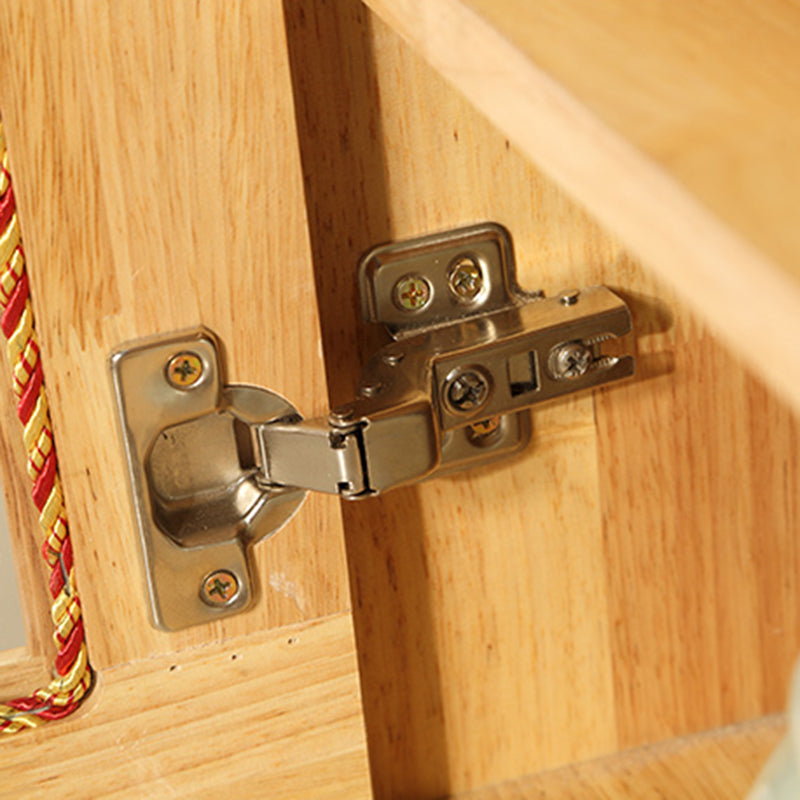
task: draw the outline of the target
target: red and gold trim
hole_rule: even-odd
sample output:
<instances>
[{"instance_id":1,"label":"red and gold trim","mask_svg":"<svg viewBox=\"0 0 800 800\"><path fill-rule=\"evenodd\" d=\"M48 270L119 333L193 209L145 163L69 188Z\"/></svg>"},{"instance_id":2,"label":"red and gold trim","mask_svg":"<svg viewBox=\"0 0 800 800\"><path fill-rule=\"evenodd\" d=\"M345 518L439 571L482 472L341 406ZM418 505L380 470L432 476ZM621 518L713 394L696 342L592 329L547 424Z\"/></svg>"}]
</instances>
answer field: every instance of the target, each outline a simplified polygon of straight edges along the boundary
<instances>
[{"instance_id":1,"label":"red and gold trim","mask_svg":"<svg viewBox=\"0 0 800 800\"><path fill-rule=\"evenodd\" d=\"M58 470L51 423L45 392L40 352L36 337L29 286L8 165L3 129L0 121L0 265L0 326L7 341L7 353L12 372L12 386L17 399L17 413L23 428L23 439L28 456L27 471L33 484L32 497L39 514L39 521L44 538L42 555L51 569L49 588L53 599L51 614L55 628L54 637L58 650L53 679L47 687L37 690L27 697L0 703L0 733L12 733L39 725L45 721L63 718L76 710L92 683L92 671L88 662L80 604L75 582L72 549Z\"/></svg>"}]
</instances>

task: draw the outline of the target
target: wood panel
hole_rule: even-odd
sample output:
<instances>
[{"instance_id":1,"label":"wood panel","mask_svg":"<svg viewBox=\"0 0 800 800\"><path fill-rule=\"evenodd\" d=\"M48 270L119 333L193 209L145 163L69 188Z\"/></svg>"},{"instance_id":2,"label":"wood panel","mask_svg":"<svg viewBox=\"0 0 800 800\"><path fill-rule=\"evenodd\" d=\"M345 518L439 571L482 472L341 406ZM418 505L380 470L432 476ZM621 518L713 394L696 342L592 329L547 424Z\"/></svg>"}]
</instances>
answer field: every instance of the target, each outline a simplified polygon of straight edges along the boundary
<instances>
[{"instance_id":1,"label":"wood panel","mask_svg":"<svg viewBox=\"0 0 800 800\"><path fill-rule=\"evenodd\" d=\"M293 626L106 670L85 707L69 720L20 735L0 745L0 797L51 798L160 798L222 796L351 800L371 796L349 614L325 620Z\"/></svg>"},{"instance_id":2,"label":"wood panel","mask_svg":"<svg viewBox=\"0 0 800 800\"><path fill-rule=\"evenodd\" d=\"M101 3L88 0L67 5L50 2L4 4L0 10L0 58L5 66L0 92L66 496L91 658L99 669L93 694L75 717L13 738L0 746L0 796L168 797L233 792L240 796L361 798L371 795L338 503L332 498L313 498L285 531L257 549L255 573L261 576L261 597L252 613L175 635L158 632L149 625L107 360L112 348L137 337L203 324L220 334L230 382L263 384L287 395L308 414L321 413L327 403L282 13L280 4ZM27 693L39 683L49 656L12 654L0 668L2 694ZM36 600L35 527L20 534L28 608L46 619L44 604ZM10 473L23 464L11 425L0 443ZM11 408L5 398L0 410L7 419Z\"/></svg>"},{"instance_id":3,"label":"wood panel","mask_svg":"<svg viewBox=\"0 0 800 800\"><path fill-rule=\"evenodd\" d=\"M727 728L699 734L621 753L608 758L575 765L536 776L531 776L459 795L460 800L590 800L651 800L655 798L691 798L695 800L718 800L722 798L744 798L785 728L782 717L773 716Z\"/></svg>"},{"instance_id":4,"label":"wood panel","mask_svg":"<svg viewBox=\"0 0 800 800\"><path fill-rule=\"evenodd\" d=\"M701 4L598 2L547 0L367 0L368 4L478 107L521 149L639 255L746 358L751 367L800 409L800 395L794 376L800 367L800 355L792 344L795 322L800 314L800 239L796 224L800 162L795 144L800 133L797 105L800 44L797 6L784 0L770 0L757 4L719 0Z\"/></svg>"},{"instance_id":5,"label":"wood panel","mask_svg":"<svg viewBox=\"0 0 800 800\"><path fill-rule=\"evenodd\" d=\"M622 747L749 718L785 707L792 665L800 649L800 571L798 497L800 486L798 420L672 299L664 286L642 275L625 286L658 298L675 314L668 332L648 331L648 320L638 317L641 381L598 396L596 404L606 549L618 728Z\"/></svg>"},{"instance_id":6,"label":"wood panel","mask_svg":"<svg viewBox=\"0 0 800 800\"><path fill-rule=\"evenodd\" d=\"M50 682L52 659L41 656L32 656L28 646L3 651L0 655L0 697L5 698L19 697L28 695L33 688L45 685Z\"/></svg>"},{"instance_id":7,"label":"wood panel","mask_svg":"<svg viewBox=\"0 0 800 800\"><path fill-rule=\"evenodd\" d=\"M149 625L107 362L110 351L133 338L205 324L223 340L229 381L265 385L292 399L308 416L324 411L326 398L281 8L277 3L215 3L196 7L181 3L99 2L53 3L6 2L0 10L0 56L4 65L0 102L4 114L67 504L71 520L92 659L100 668L231 636L331 614L349 607L339 509L335 499L313 498L285 531L257 549L255 573L261 576L262 597L253 613L228 621L168 636Z\"/></svg>"},{"instance_id":8,"label":"wood panel","mask_svg":"<svg viewBox=\"0 0 800 800\"><path fill-rule=\"evenodd\" d=\"M630 385L541 408L534 416L534 441L524 455L507 464L398 491L373 501L345 506L345 526L374 788L380 797L437 797L633 746L756 716L783 707L790 668L800 644L797 614L797 424L788 410L760 385L669 289L540 173L512 143L457 93L387 26L356 3L285 4L325 352L333 403L351 397L361 363L379 337L355 324L355 262L369 245L491 218L504 223L514 235L522 285L554 292L572 285L606 283L625 294L636 318L639 377Z\"/></svg>"}]
</instances>

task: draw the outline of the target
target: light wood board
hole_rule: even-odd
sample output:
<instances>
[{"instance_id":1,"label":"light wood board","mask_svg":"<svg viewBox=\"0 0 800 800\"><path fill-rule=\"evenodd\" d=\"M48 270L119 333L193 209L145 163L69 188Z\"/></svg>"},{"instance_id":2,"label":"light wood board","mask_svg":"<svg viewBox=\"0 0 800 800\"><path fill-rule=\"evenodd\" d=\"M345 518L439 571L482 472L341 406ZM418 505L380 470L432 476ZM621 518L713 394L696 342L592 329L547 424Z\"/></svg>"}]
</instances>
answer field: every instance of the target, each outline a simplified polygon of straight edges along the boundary
<instances>
[{"instance_id":1,"label":"light wood board","mask_svg":"<svg viewBox=\"0 0 800 800\"><path fill-rule=\"evenodd\" d=\"M233 619L170 635L150 627L108 365L109 353L129 340L205 324L222 338L228 382L262 384L287 396L308 416L322 413L327 401L282 11L278 3L202 4L81 1L67 4L11 2L0 7L0 93L73 542L91 660L98 672L96 689L76 717L0 742L0 796L163 797L232 794L242 797L369 797L370 789L339 506L334 498L312 498L282 533L255 549L261 595L254 610ZM28 693L41 683L49 635L36 528L19 478L23 463L15 423L2 431L2 458L19 502L21 573L30 609L38 619L30 654L0 666L0 688L5 696Z\"/></svg>"},{"instance_id":2,"label":"light wood board","mask_svg":"<svg viewBox=\"0 0 800 800\"><path fill-rule=\"evenodd\" d=\"M356 3L286 5L298 119L327 369L334 404L351 398L361 364L381 336L356 324L355 264L369 245L488 219L504 223L515 239L521 284L553 293L568 286L607 283L628 299L635 318L639 378L627 386L542 408L534 414L534 442L522 457L487 470L435 481L344 508L365 712L376 792L381 797L435 797L783 709L790 670L800 646L796 497L798 493L797 424L788 410L760 385L667 287L532 166L522 153L441 78L391 29Z\"/></svg>"},{"instance_id":3,"label":"light wood board","mask_svg":"<svg viewBox=\"0 0 800 800\"><path fill-rule=\"evenodd\" d=\"M0 744L0 798L69 798L75 800L102 798L180 798L215 797L358 800L371 796L349 614L284 628L106 670L83 709L67 721L24 733Z\"/></svg>"},{"instance_id":4,"label":"light wood board","mask_svg":"<svg viewBox=\"0 0 800 800\"><path fill-rule=\"evenodd\" d=\"M654 800L658 798L690 798L694 800L718 800L722 798L744 798L785 730L783 718L774 716L621 753L611 757L581 764L459 795L459 800L594 800Z\"/></svg>"},{"instance_id":5,"label":"light wood board","mask_svg":"<svg viewBox=\"0 0 800 800\"><path fill-rule=\"evenodd\" d=\"M752 3L719 0L703 3L628 3L623 0L531 0L367 0L369 5L502 130L522 150L640 256L747 359L753 368L800 410L800 394L795 376L800 368L800 353L792 343L800 308L800 238L796 221L800 198L799 114L800 20L797 5L780 0Z\"/></svg>"},{"instance_id":6,"label":"light wood board","mask_svg":"<svg viewBox=\"0 0 800 800\"><path fill-rule=\"evenodd\" d=\"M338 503L332 498L312 498L286 530L257 549L255 574L261 577L262 598L251 614L170 636L150 627L107 359L114 349L131 340L205 324L222 338L228 382L262 384L288 397L308 416L323 412L327 405L281 7L275 3L212 4L198 11L182 3L6 2L0 10L0 56L5 67L0 91L38 327L93 662L100 668L204 642L327 615L349 607Z\"/></svg>"}]
</instances>

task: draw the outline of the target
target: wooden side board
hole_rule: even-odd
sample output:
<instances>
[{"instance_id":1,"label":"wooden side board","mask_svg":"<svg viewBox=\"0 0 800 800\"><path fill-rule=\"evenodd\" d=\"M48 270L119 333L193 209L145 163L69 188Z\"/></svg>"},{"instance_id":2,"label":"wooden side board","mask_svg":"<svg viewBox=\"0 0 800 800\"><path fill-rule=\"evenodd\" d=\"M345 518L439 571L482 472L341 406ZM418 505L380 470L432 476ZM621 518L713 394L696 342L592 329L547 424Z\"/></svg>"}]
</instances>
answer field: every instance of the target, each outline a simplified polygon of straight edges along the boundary
<instances>
[{"instance_id":1,"label":"wooden side board","mask_svg":"<svg viewBox=\"0 0 800 800\"><path fill-rule=\"evenodd\" d=\"M108 364L109 353L126 341L204 324L221 336L229 382L265 385L289 398L307 415L323 412L327 404L281 7L275 3L214 4L196 10L184 4L75 2L67 5L44 1L5 3L0 10L0 58L4 66L0 92L40 338L93 663L103 667L342 611L349 606L339 506L333 498L312 498L285 531L257 549L255 573L261 576L261 599L253 613L171 636L154 630L149 623Z\"/></svg>"},{"instance_id":2,"label":"wooden side board","mask_svg":"<svg viewBox=\"0 0 800 800\"><path fill-rule=\"evenodd\" d=\"M691 798L695 800L717 800L721 798L744 798L785 729L783 717L773 716L730 727L624 752L607 758L575 765L536 776L531 776L460 795L460 800L595 800L651 800L655 798Z\"/></svg>"},{"instance_id":3,"label":"wooden side board","mask_svg":"<svg viewBox=\"0 0 800 800\"><path fill-rule=\"evenodd\" d=\"M552 293L569 286L605 283L624 294L634 313L639 376L631 384L536 410L532 446L513 462L391 493L374 501L345 505L344 516L366 719L376 794L382 797L438 797L631 747L758 716L783 708L790 670L799 649L796 497L798 492L797 423L788 409L760 384L669 288L535 168L520 150L448 84L392 29L355 2L285 4L326 364L334 404L350 398L362 363L378 335L356 324L355 264L369 245L490 218L507 225L515 240L521 284Z\"/></svg>"},{"instance_id":4,"label":"wooden side board","mask_svg":"<svg viewBox=\"0 0 800 800\"><path fill-rule=\"evenodd\" d=\"M350 616L341 615L324 620L293 626L106 670L83 709L64 723L44 727L2 742L0 749L0 797L51 798L163 798L217 796L354 800L371 797Z\"/></svg>"},{"instance_id":5,"label":"wooden side board","mask_svg":"<svg viewBox=\"0 0 800 800\"><path fill-rule=\"evenodd\" d=\"M797 112L799 34L798 9L783 0L768 0L757 5L719 0L701 4L634 4L613 0L588 4L579 0L367 0L367 4L503 131L515 145L619 237L740 353L751 367L800 410L797 375L800 355L793 345L795 323L800 313L800 237L797 230L800 116Z\"/></svg>"}]
</instances>

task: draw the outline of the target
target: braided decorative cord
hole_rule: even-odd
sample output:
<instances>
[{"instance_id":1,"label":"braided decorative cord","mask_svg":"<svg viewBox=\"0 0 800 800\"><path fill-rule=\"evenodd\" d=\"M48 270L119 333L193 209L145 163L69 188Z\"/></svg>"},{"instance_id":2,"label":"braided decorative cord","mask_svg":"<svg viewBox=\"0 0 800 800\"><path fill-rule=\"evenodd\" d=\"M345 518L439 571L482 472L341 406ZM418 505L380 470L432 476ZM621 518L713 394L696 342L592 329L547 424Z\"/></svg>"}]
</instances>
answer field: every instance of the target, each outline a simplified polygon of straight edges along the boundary
<instances>
[{"instance_id":1,"label":"braided decorative cord","mask_svg":"<svg viewBox=\"0 0 800 800\"><path fill-rule=\"evenodd\" d=\"M3 128L0 120L0 307L0 326L7 340L8 359L12 369L13 389L18 399L17 412L23 427L23 439L28 456L27 471L33 484L32 495L44 537L42 555L51 569L49 588L53 599L51 614L55 628L54 637L58 650L54 677L50 684L28 696L0 704L0 733L14 733L25 728L37 727L45 721L63 718L74 711L91 686L93 673L88 662L80 603L75 584L72 550L58 471L51 424L43 383L43 374L29 294L29 287L8 166Z\"/></svg>"}]
</instances>

